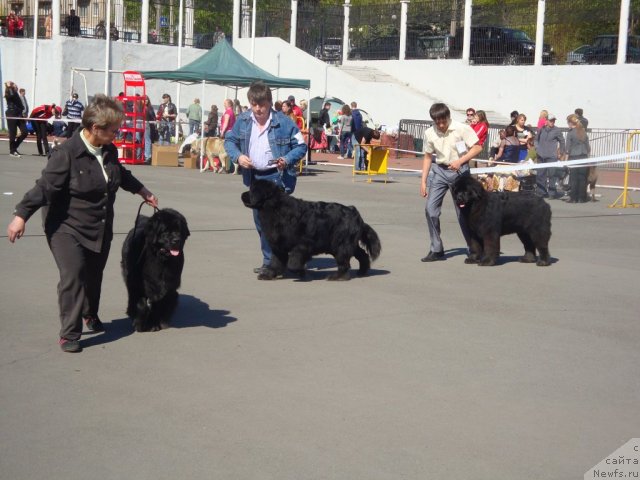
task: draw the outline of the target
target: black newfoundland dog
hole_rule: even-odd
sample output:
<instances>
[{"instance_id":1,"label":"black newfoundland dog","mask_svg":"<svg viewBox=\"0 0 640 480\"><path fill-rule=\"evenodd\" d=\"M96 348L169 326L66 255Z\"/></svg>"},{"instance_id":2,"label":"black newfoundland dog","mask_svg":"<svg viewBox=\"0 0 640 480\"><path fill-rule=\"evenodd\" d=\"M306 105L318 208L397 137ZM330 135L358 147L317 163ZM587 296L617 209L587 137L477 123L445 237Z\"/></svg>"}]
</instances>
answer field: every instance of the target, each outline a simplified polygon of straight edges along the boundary
<instances>
[{"instance_id":1,"label":"black newfoundland dog","mask_svg":"<svg viewBox=\"0 0 640 480\"><path fill-rule=\"evenodd\" d=\"M531 192L486 192L480 182L466 174L458 178L453 187L454 200L460 208L471 234L470 254L464 263L477 263L482 266L495 265L500 251L500 236L516 233L524 246L525 253L519 260L525 263L536 263L536 248L539 255L537 266L550 266L549 242L551 234L551 208L544 200Z\"/></svg>"},{"instance_id":2,"label":"black newfoundland dog","mask_svg":"<svg viewBox=\"0 0 640 480\"><path fill-rule=\"evenodd\" d=\"M173 209L158 210L152 217L139 216L135 227L128 234L123 245L121 267L128 294L127 314L132 320L135 331L156 331L168 327L170 319L178 303L178 295L177 290L180 286L184 260L183 248L186 240L190 234L185 217Z\"/></svg>"},{"instance_id":3,"label":"black newfoundland dog","mask_svg":"<svg viewBox=\"0 0 640 480\"><path fill-rule=\"evenodd\" d=\"M381 246L378 236L374 230L364 222L356 208L335 203L305 201L285 194L283 190L272 182L262 180L254 182L249 191L242 193L241 198L246 207L257 210L264 234L273 251L272 264L261 272L257 279L270 280L282 275L287 267L301 278L305 275L305 264L314 255L326 253L333 255L338 265L338 270L329 276L328 280L349 280L350 259L353 255L359 262L358 275L363 276L368 272L370 265L380 254Z\"/></svg>"}]
</instances>

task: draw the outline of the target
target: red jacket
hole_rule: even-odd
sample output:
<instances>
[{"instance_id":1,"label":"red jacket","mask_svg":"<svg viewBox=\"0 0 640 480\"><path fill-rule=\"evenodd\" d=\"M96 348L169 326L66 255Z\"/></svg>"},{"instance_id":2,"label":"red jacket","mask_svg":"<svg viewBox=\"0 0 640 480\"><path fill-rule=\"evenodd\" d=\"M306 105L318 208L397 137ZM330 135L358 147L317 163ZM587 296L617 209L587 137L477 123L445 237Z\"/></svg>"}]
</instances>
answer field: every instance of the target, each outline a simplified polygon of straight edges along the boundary
<instances>
[{"instance_id":1,"label":"red jacket","mask_svg":"<svg viewBox=\"0 0 640 480\"><path fill-rule=\"evenodd\" d=\"M34 108L29 116L31 118L35 118L46 119L51 118L54 114L54 109L60 113L61 113L61 108L53 104L51 105L41 105Z\"/></svg>"}]
</instances>

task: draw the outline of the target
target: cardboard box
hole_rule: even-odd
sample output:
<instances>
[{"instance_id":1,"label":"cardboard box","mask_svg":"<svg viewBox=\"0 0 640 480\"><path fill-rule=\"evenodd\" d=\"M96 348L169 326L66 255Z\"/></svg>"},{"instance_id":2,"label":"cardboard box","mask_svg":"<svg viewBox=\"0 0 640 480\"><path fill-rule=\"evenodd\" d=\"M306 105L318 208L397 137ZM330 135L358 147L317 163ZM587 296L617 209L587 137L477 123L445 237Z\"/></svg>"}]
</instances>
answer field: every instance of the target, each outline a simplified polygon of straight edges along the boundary
<instances>
[{"instance_id":1,"label":"cardboard box","mask_svg":"<svg viewBox=\"0 0 640 480\"><path fill-rule=\"evenodd\" d=\"M198 169L199 167L199 157L195 155L191 154L190 154L184 158L183 168Z\"/></svg>"},{"instance_id":2,"label":"cardboard box","mask_svg":"<svg viewBox=\"0 0 640 480\"><path fill-rule=\"evenodd\" d=\"M179 144L163 145L152 144L152 157L151 166L161 166L178 167L178 154Z\"/></svg>"}]
</instances>

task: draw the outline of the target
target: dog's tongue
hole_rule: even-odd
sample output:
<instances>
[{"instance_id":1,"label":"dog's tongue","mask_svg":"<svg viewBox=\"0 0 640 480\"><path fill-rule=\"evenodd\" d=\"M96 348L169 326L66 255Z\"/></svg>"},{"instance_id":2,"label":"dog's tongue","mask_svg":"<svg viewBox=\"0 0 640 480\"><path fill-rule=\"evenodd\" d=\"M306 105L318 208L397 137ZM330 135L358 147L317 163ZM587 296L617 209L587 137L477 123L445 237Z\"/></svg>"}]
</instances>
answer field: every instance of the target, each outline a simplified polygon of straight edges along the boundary
<instances>
[{"instance_id":1,"label":"dog's tongue","mask_svg":"<svg viewBox=\"0 0 640 480\"><path fill-rule=\"evenodd\" d=\"M180 252L179 250L175 249L171 249L170 252L171 255L174 256L178 256Z\"/></svg>"}]
</instances>

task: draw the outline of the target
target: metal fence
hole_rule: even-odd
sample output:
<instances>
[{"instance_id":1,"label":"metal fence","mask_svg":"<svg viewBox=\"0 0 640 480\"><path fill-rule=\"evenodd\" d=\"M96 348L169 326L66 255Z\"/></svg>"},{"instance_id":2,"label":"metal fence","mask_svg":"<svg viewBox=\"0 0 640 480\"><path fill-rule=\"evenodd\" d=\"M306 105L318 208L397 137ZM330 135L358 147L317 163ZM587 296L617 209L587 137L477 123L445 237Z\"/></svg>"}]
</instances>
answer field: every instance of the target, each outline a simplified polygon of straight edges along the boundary
<instances>
[{"instance_id":1,"label":"metal fence","mask_svg":"<svg viewBox=\"0 0 640 480\"><path fill-rule=\"evenodd\" d=\"M615 63L621 0L555 0L545 3L543 64ZM531 64L534 58L538 0L510 0L506 2L492 2L476 0L472 7L470 64ZM465 0L412 0L408 3L407 18L406 58L460 58L462 54ZM400 30L401 2L376 0L364 5L350 5L348 55L349 59L394 59L400 56ZM299 0L296 39L299 48L326 61L335 62L341 60L344 17L344 4L342 0L311 1ZM217 28L229 38L233 30L233 0L184 0L185 10L184 14L183 45L209 49L218 37ZM61 4L61 35L69 35L67 21L72 4L77 4L76 12L80 19L80 37L103 39L106 35L106 0L78 0ZM151 0L149 15L149 42L170 45L178 45L179 0ZM256 36L274 36L289 41L292 15L290 0L257 1ZM111 0L111 30L113 41L141 42L142 4L140 0ZM0 0L0 35L33 36L34 28L33 3L26 0ZM640 62L640 0L631 0L630 6L627 62ZM51 34L51 2L41 1L38 8L38 37L47 39ZM250 0L241 0L240 37L250 36L252 15ZM14 10L21 18L24 26L19 32L10 27L8 16Z\"/></svg>"},{"instance_id":2,"label":"metal fence","mask_svg":"<svg viewBox=\"0 0 640 480\"><path fill-rule=\"evenodd\" d=\"M600 157L624 153L627 151L627 144L631 130L611 129L587 129L591 148L591 157ZM415 153L404 152L399 156L406 157L422 157L423 145L424 132L433 124L427 120L403 119L399 121L397 149L410 150L407 146L413 144ZM490 146L499 138L499 130L506 128L506 125L493 125L489 130L482 154L478 157L487 160ZM631 145L631 151L640 151L640 136L634 136ZM624 164L606 164L605 168L618 169L624 169ZM631 168L640 168L640 161L630 163ZM559 128L566 137L569 128Z\"/></svg>"}]
</instances>

